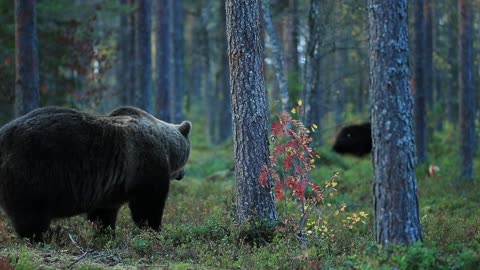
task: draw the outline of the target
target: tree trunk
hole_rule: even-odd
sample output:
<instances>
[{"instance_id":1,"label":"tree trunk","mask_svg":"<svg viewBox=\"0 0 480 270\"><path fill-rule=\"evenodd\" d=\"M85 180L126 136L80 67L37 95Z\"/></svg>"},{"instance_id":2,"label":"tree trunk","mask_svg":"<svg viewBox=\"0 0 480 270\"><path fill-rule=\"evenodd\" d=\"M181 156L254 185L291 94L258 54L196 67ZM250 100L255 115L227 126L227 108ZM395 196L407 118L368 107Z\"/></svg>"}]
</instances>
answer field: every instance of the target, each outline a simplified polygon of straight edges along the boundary
<instances>
[{"instance_id":1,"label":"tree trunk","mask_svg":"<svg viewBox=\"0 0 480 270\"><path fill-rule=\"evenodd\" d=\"M137 77L138 81L137 84L139 95L138 106L148 112L154 114L152 101L153 97L152 88L152 74L151 51L151 11L152 5L151 0L139 0L136 13L136 54L138 62L136 67L137 71Z\"/></svg>"},{"instance_id":2,"label":"tree trunk","mask_svg":"<svg viewBox=\"0 0 480 270\"><path fill-rule=\"evenodd\" d=\"M415 103L414 101L415 133L415 137L416 151L418 163L424 164L427 160L427 140L426 127L427 123L426 118L426 107L425 84L424 86L425 78L425 60L424 17L424 0L416 0L414 3L414 57L414 95Z\"/></svg>"},{"instance_id":3,"label":"tree trunk","mask_svg":"<svg viewBox=\"0 0 480 270\"><path fill-rule=\"evenodd\" d=\"M40 107L39 84L39 64L38 55L37 32L36 9L36 0L15 0L15 53L16 57L15 105L15 116L21 116L39 107Z\"/></svg>"},{"instance_id":4,"label":"tree trunk","mask_svg":"<svg viewBox=\"0 0 480 270\"><path fill-rule=\"evenodd\" d=\"M235 169L237 185L237 216L240 223L250 220L277 220L276 211L273 196L269 189L262 187L259 183L258 178L263 167L268 165L269 159L266 93L264 83L262 66L263 62L262 55L262 44L260 39L259 16L259 7L258 0L247 1L239 0L226 0L226 20L231 92L233 120L233 129L235 160Z\"/></svg>"},{"instance_id":5,"label":"tree trunk","mask_svg":"<svg viewBox=\"0 0 480 270\"><path fill-rule=\"evenodd\" d=\"M220 57L218 74L217 87L219 87L220 101L221 113L219 116L219 143L222 143L226 141L231 138L232 132L232 112L230 98L230 82L229 73L225 71L229 70L227 50L226 27L225 3L219 4L220 10L219 9L220 22L220 27L219 31L220 33L218 42L220 47Z\"/></svg>"},{"instance_id":6,"label":"tree trunk","mask_svg":"<svg viewBox=\"0 0 480 270\"><path fill-rule=\"evenodd\" d=\"M132 105L132 106L136 104L136 95L137 91L136 86L136 63L137 63L135 46L136 42L136 32L135 26L136 22L135 17L135 13L131 12L133 13L128 16L127 22L128 32L128 38L127 42L128 42L126 50L127 51L128 59L125 76L127 81L126 82L126 86L128 94L128 100L126 105ZM128 0L129 6L135 6L135 0Z\"/></svg>"},{"instance_id":7,"label":"tree trunk","mask_svg":"<svg viewBox=\"0 0 480 270\"><path fill-rule=\"evenodd\" d=\"M458 43L458 38L455 30L458 26L457 9L458 5L456 4L457 0L451 0L448 6L453 11L448 13L449 23L447 27L447 36L448 44L447 61L448 67L446 96L447 96L447 119L455 126L458 122L458 111L457 94L456 90L458 86L457 84L458 80L458 65L457 61Z\"/></svg>"},{"instance_id":8,"label":"tree trunk","mask_svg":"<svg viewBox=\"0 0 480 270\"><path fill-rule=\"evenodd\" d=\"M171 109L171 121L175 123L179 123L183 120L184 96L184 63L185 65L184 56L185 58L184 51L185 44L184 33L184 13L183 9L182 0L173 0L173 27L174 31L173 36L173 40L174 48L173 46L174 59L173 57L174 65L174 87L171 88L171 98L172 102Z\"/></svg>"},{"instance_id":9,"label":"tree trunk","mask_svg":"<svg viewBox=\"0 0 480 270\"><path fill-rule=\"evenodd\" d=\"M433 0L424 0L424 17L425 21L424 26L425 53L424 64L424 84L426 105L426 114L425 118L427 131L427 142L433 138L433 126L434 122L432 121L433 117L434 98L433 83L433 41L432 12ZM428 148L426 144L425 148Z\"/></svg>"},{"instance_id":10,"label":"tree trunk","mask_svg":"<svg viewBox=\"0 0 480 270\"><path fill-rule=\"evenodd\" d=\"M323 107L323 94L321 88L320 78L321 60L320 52L322 32L320 22L320 0L312 0L310 7L308 21L308 29L309 33L307 41L307 47L305 63L304 84L304 92L303 96L305 107L305 116L304 123L309 127L314 124L317 125L318 128L314 135L315 146L320 146L322 143L321 138L322 130L322 124L321 122L323 114L322 105Z\"/></svg>"},{"instance_id":11,"label":"tree trunk","mask_svg":"<svg viewBox=\"0 0 480 270\"><path fill-rule=\"evenodd\" d=\"M261 0L261 5L265 24L265 28L272 46L274 69L275 67L275 73L279 88L280 92L281 101L282 107L282 111L290 112L290 104L287 81L285 76L283 58L282 53L276 32L275 31L271 16L269 4L269 0Z\"/></svg>"},{"instance_id":12,"label":"tree trunk","mask_svg":"<svg viewBox=\"0 0 480 270\"><path fill-rule=\"evenodd\" d=\"M475 113L473 77L473 36L472 13L472 4L471 0L459 0L459 65L460 67L459 72L460 108L459 116L460 120L461 167L461 177L467 180L473 181L473 160L475 145Z\"/></svg>"},{"instance_id":13,"label":"tree trunk","mask_svg":"<svg viewBox=\"0 0 480 270\"><path fill-rule=\"evenodd\" d=\"M287 76L289 93L291 98L293 97L297 97L301 90L301 85L299 61L298 45L299 43L299 19L300 15L298 11L299 7L299 0L288 0L288 12L287 17L284 23L284 27L283 38L285 46L284 45L285 59L285 69Z\"/></svg>"},{"instance_id":14,"label":"tree trunk","mask_svg":"<svg viewBox=\"0 0 480 270\"><path fill-rule=\"evenodd\" d=\"M156 78L157 80L156 111L159 118L165 121L171 121L171 103L170 90L173 86L173 75L172 56L173 52L172 45L172 37L170 34L172 5L171 0L156 1L156 72L157 74Z\"/></svg>"},{"instance_id":15,"label":"tree trunk","mask_svg":"<svg viewBox=\"0 0 480 270\"><path fill-rule=\"evenodd\" d=\"M377 242L385 246L394 243L402 243L411 244L422 239L419 219L416 177L415 170L415 148L412 124L412 99L410 95L408 59L409 55L408 39L407 0L386 1L382 0L368 0L370 77L372 103L371 108L374 176L373 184L375 220L375 234Z\"/></svg>"}]
</instances>

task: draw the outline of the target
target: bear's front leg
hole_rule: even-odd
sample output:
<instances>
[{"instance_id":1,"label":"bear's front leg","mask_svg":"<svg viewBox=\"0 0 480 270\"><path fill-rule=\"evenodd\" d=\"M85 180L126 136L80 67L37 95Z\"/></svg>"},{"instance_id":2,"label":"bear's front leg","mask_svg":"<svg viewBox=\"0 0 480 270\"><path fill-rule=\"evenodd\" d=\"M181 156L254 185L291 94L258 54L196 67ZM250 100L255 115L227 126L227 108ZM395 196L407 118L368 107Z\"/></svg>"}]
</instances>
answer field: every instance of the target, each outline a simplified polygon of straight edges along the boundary
<instances>
[{"instance_id":1,"label":"bear's front leg","mask_svg":"<svg viewBox=\"0 0 480 270\"><path fill-rule=\"evenodd\" d=\"M50 215L46 212L39 210L35 211L19 211L10 216L15 230L20 237L24 237L28 238L32 242L43 242L43 234L48 230L51 220Z\"/></svg>"},{"instance_id":2,"label":"bear's front leg","mask_svg":"<svg viewBox=\"0 0 480 270\"><path fill-rule=\"evenodd\" d=\"M113 231L115 230L115 226L118 213L119 209L119 207L113 207L111 208L99 208L95 209L87 214L87 216L88 220L93 222L99 225L101 229L105 229L109 228Z\"/></svg>"},{"instance_id":3,"label":"bear's front leg","mask_svg":"<svg viewBox=\"0 0 480 270\"><path fill-rule=\"evenodd\" d=\"M137 193L134 197L130 199L129 203L129 207L131 211L132 218L136 225L140 227L148 226L150 228L156 231L160 229L162 218L166 200L168 195L169 185L169 181L164 181L167 183L160 188L145 189Z\"/></svg>"}]
</instances>

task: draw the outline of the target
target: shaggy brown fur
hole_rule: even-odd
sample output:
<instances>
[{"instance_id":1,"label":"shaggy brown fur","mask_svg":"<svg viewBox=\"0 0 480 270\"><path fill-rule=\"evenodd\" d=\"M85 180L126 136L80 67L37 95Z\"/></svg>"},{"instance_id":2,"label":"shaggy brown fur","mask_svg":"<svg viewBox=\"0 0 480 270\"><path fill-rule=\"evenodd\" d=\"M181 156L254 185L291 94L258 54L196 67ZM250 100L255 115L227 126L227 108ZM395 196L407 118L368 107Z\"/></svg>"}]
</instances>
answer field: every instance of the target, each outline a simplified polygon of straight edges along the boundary
<instances>
[{"instance_id":1,"label":"shaggy brown fur","mask_svg":"<svg viewBox=\"0 0 480 270\"><path fill-rule=\"evenodd\" d=\"M47 230L52 219L87 213L88 219L114 229L118 211L121 205L128 201L134 223L140 226L144 225L156 230L160 228L163 211L169 188L170 179L181 179L184 173L183 168L187 161L190 150L189 134L191 129L191 123L186 121L179 125L175 125L164 122L141 110L133 107L120 107L107 116L97 116L70 109L55 107L46 107L31 112L12 121L0 129L0 205L10 219L17 233L22 237L41 240L42 233Z\"/></svg>"}]
</instances>

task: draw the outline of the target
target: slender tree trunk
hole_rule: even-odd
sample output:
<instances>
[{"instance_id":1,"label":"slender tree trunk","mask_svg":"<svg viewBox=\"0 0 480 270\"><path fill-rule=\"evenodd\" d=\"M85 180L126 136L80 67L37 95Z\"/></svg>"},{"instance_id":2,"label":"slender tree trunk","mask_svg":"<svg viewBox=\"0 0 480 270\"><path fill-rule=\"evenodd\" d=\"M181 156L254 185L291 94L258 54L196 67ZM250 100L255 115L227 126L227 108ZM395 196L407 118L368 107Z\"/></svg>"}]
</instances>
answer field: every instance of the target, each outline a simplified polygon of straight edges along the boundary
<instances>
[{"instance_id":1,"label":"slender tree trunk","mask_svg":"<svg viewBox=\"0 0 480 270\"><path fill-rule=\"evenodd\" d=\"M153 106L152 101L153 97L152 86L152 74L151 51L151 11L152 5L151 0L140 0L136 2L138 3L136 14L136 55L138 60L137 69L137 76L138 80L137 84L139 95L138 106L148 112L153 114Z\"/></svg>"},{"instance_id":2,"label":"slender tree trunk","mask_svg":"<svg viewBox=\"0 0 480 270\"><path fill-rule=\"evenodd\" d=\"M202 66L204 73L202 88L203 92L203 98L207 122L207 133L210 143L214 144L218 143L218 137L216 132L218 123L216 120L218 117L218 97L215 93L214 82L213 48L211 38L208 29L208 25L211 15L211 2L209 1L202 7L201 20L200 37L202 62Z\"/></svg>"},{"instance_id":3,"label":"slender tree trunk","mask_svg":"<svg viewBox=\"0 0 480 270\"><path fill-rule=\"evenodd\" d=\"M371 107L374 175L373 185L375 220L375 234L377 242L385 246L394 243L402 243L411 244L422 239L419 219L416 177L415 170L415 149L412 119L412 100L410 93L408 59L409 55L408 38L408 23L407 0L386 1L382 0L368 0L370 77L372 103Z\"/></svg>"},{"instance_id":4,"label":"slender tree trunk","mask_svg":"<svg viewBox=\"0 0 480 270\"><path fill-rule=\"evenodd\" d=\"M457 58L457 38L455 29L458 24L457 16L455 15L457 7L457 5L453 3L457 0L451 2L449 7L456 10L450 12L449 17L449 24L447 27L448 52L447 53L448 73L446 78L447 80L446 85L447 107L447 118L450 123L456 125L458 117L457 118L458 113L456 100L456 96L457 92L455 90L457 86L456 82L458 79Z\"/></svg>"},{"instance_id":5,"label":"slender tree trunk","mask_svg":"<svg viewBox=\"0 0 480 270\"><path fill-rule=\"evenodd\" d=\"M416 0L414 3L414 59L415 62L414 66L414 98L415 136L416 151L418 163L425 163L427 160L427 140L426 127L427 123L426 118L426 92L424 82L425 84L425 58L424 19L424 0Z\"/></svg>"},{"instance_id":6,"label":"slender tree trunk","mask_svg":"<svg viewBox=\"0 0 480 270\"><path fill-rule=\"evenodd\" d=\"M285 25L283 34L284 38L283 38L285 46L285 69L287 76L290 98L297 97L300 91L301 85L298 48L299 40L299 19L300 15L298 11L299 7L299 0L288 0L288 11L287 18L284 23Z\"/></svg>"},{"instance_id":7,"label":"slender tree trunk","mask_svg":"<svg viewBox=\"0 0 480 270\"><path fill-rule=\"evenodd\" d=\"M436 131L443 131L443 124L445 120L446 115L445 110L445 95L443 89L443 85L445 74L444 70L437 66L435 66L434 69L435 91L436 95L435 100L434 111L436 114ZM434 50L437 55L441 55L442 49L442 44L440 40L441 35L440 28L440 6L437 2L433 7L435 25L434 26Z\"/></svg>"},{"instance_id":8,"label":"slender tree trunk","mask_svg":"<svg viewBox=\"0 0 480 270\"><path fill-rule=\"evenodd\" d=\"M157 83L156 87L157 91L156 100L156 111L159 118L165 121L172 121L171 110L171 102L170 92L173 85L173 74L172 57L173 53L172 42L172 37L170 33L172 10L172 4L171 0L162 0L156 2L156 47L156 61Z\"/></svg>"},{"instance_id":9,"label":"slender tree trunk","mask_svg":"<svg viewBox=\"0 0 480 270\"><path fill-rule=\"evenodd\" d=\"M239 0L226 0L226 17L228 49L233 120L233 129L235 160L235 167L237 186L237 216L240 223L250 220L277 220L274 199L269 189L262 187L259 183L258 178L263 167L268 165L269 159L266 94L263 77L262 43L260 39L259 16L259 7L258 0L247 1Z\"/></svg>"},{"instance_id":10,"label":"slender tree trunk","mask_svg":"<svg viewBox=\"0 0 480 270\"><path fill-rule=\"evenodd\" d=\"M174 87L172 87L171 96L172 103L170 116L172 117L171 121L175 123L180 123L184 118L183 114L184 102L184 68L185 60L184 49L185 45L184 32L184 13L183 9L182 0L173 0L173 27L174 31L173 38L174 48L173 46L174 56L173 60L174 62Z\"/></svg>"},{"instance_id":11,"label":"slender tree trunk","mask_svg":"<svg viewBox=\"0 0 480 270\"><path fill-rule=\"evenodd\" d=\"M220 9L219 11L221 20L220 21L220 33L219 37L220 51L220 58L219 65L220 69L218 70L219 78L217 84L219 88L221 113L219 116L219 142L222 143L226 141L231 138L232 132L232 113L230 95L230 82L229 73L225 71L229 70L227 50L226 23L225 4L223 1L223 4L220 4Z\"/></svg>"},{"instance_id":12,"label":"slender tree trunk","mask_svg":"<svg viewBox=\"0 0 480 270\"><path fill-rule=\"evenodd\" d=\"M136 22L135 17L135 13L132 12L127 18L128 36L127 45L126 49L128 57L128 61L126 64L126 75L125 73L126 81L126 88L128 93L127 104L132 106L136 104L136 95L137 91L136 86L136 66L137 60L135 47L136 45L136 32L135 26ZM129 6L135 6L135 0L128 0Z\"/></svg>"},{"instance_id":13,"label":"slender tree trunk","mask_svg":"<svg viewBox=\"0 0 480 270\"><path fill-rule=\"evenodd\" d=\"M290 104L287 81L285 75L284 61L283 60L282 51L279 44L277 35L275 31L271 16L269 4L269 0L261 0L261 4L262 8L265 25L265 28L271 43L273 53L275 73L279 88L282 106L282 110L287 112L290 111Z\"/></svg>"},{"instance_id":14,"label":"slender tree trunk","mask_svg":"<svg viewBox=\"0 0 480 270\"><path fill-rule=\"evenodd\" d=\"M40 107L39 84L39 64L38 55L37 32L36 9L36 0L15 0L15 49L16 59L15 104L15 116L21 116L39 107Z\"/></svg>"},{"instance_id":15,"label":"slender tree trunk","mask_svg":"<svg viewBox=\"0 0 480 270\"><path fill-rule=\"evenodd\" d=\"M321 58L320 54L321 40L320 10L320 0L312 0L310 6L308 21L308 29L309 33L307 41L307 49L305 58L304 83L303 97L305 105L305 116L304 123L308 126L315 124L318 126L319 130L317 130L315 140L317 146L321 144L321 127L322 111L321 109L323 97L320 81Z\"/></svg>"},{"instance_id":16,"label":"slender tree trunk","mask_svg":"<svg viewBox=\"0 0 480 270\"><path fill-rule=\"evenodd\" d=\"M433 68L433 21L432 12L433 0L424 0L424 20L425 18L424 27L425 53L424 62L424 88L426 104L426 114L427 142L433 138L433 126L434 122L432 121L433 117L432 118L434 103L433 78L434 71Z\"/></svg>"},{"instance_id":17,"label":"slender tree trunk","mask_svg":"<svg viewBox=\"0 0 480 270\"><path fill-rule=\"evenodd\" d=\"M472 11L472 0L461 0L458 2L459 6L459 65L460 67L459 72L460 108L459 116L460 118L460 123L461 165L461 174L462 178L473 181L473 160L475 145L475 113L473 75L473 34Z\"/></svg>"}]
</instances>

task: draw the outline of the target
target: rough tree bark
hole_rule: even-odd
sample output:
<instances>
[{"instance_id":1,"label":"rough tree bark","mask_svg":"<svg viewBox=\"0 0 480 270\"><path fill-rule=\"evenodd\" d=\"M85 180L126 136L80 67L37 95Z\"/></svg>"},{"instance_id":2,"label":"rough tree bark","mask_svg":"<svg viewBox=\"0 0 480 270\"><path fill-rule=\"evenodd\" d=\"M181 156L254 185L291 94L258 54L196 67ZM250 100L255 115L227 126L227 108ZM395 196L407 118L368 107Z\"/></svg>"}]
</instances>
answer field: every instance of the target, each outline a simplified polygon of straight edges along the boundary
<instances>
[{"instance_id":1,"label":"rough tree bark","mask_svg":"<svg viewBox=\"0 0 480 270\"><path fill-rule=\"evenodd\" d=\"M277 220L276 211L273 196L269 189L262 187L259 183L258 178L263 167L269 164L266 93L264 84L262 67L263 63L262 54L262 44L260 39L259 16L259 5L258 0L247 1L239 0L226 0L226 18L228 53L230 69L230 78L233 121L233 130L235 161L235 170L237 185L237 216L240 223L250 220Z\"/></svg>"},{"instance_id":2,"label":"rough tree bark","mask_svg":"<svg viewBox=\"0 0 480 270\"><path fill-rule=\"evenodd\" d=\"M17 117L23 115L36 108L40 107L39 86L39 65L38 54L37 33L36 10L36 0L15 0L15 45L16 65L15 69L16 73L15 86L15 114Z\"/></svg>"},{"instance_id":3,"label":"rough tree bark","mask_svg":"<svg viewBox=\"0 0 480 270\"><path fill-rule=\"evenodd\" d=\"M475 112L473 76L473 34L472 11L472 0L461 0L458 2L459 16L459 72L459 80L460 104L459 108L460 126L461 162L461 175L463 179L473 181L473 159L475 148Z\"/></svg>"},{"instance_id":4,"label":"rough tree bark","mask_svg":"<svg viewBox=\"0 0 480 270\"><path fill-rule=\"evenodd\" d=\"M136 67L137 71L137 87L139 94L138 106L148 112L153 114L153 105L152 100L153 96L152 89L152 73L151 50L151 24L152 4L151 0L137 0L136 21L136 54L138 62Z\"/></svg>"},{"instance_id":5,"label":"rough tree bark","mask_svg":"<svg viewBox=\"0 0 480 270\"><path fill-rule=\"evenodd\" d=\"M375 234L377 242L385 246L394 243L402 243L411 244L422 239L420 226L415 168L415 149L412 119L412 100L410 93L408 59L409 55L408 38L408 23L407 0L386 1L382 0L368 0L370 76L372 104L371 105L373 152L374 175L373 184L375 220Z\"/></svg>"},{"instance_id":6,"label":"rough tree bark","mask_svg":"<svg viewBox=\"0 0 480 270\"><path fill-rule=\"evenodd\" d=\"M424 164L427 160L427 131L426 127L427 123L426 118L426 91L424 85L425 79L425 60L424 17L424 0L416 0L414 3L414 53L413 51L414 59L414 95L415 103L414 101L415 133L415 137L416 151L418 163Z\"/></svg>"}]
</instances>

